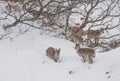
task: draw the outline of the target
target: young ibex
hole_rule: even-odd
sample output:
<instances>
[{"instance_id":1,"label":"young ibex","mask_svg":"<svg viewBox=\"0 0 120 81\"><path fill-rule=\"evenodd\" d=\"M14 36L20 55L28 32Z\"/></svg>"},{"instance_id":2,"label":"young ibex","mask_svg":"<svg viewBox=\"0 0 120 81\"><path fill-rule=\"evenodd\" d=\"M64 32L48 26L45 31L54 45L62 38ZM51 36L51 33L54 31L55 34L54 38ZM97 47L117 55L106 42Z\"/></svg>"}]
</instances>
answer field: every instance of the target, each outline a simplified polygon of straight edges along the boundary
<instances>
[{"instance_id":1,"label":"young ibex","mask_svg":"<svg viewBox=\"0 0 120 81\"><path fill-rule=\"evenodd\" d=\"M53 59L56 63L58 61L60 52L60 49L52 48L54 47L50 47L46 49L46 56L47 56L51 59Z\"/></svg>"},{"instance_id":2,"label":"young ibex","mask_svg":"<svg viewBox=\"0 0 120 81\"><path fill-rule=\"evenodd\" d=\"M93 49L89 48L80 48L80 46L81 45L77 44L75 46L76 51L80 57L82 57L84 62L86 62L88 60L90 65L91 64L93 63L93 59L95 56L95 51Z\"/></svg>"},{"instance_id":3,"label":"young ibex","mask_svg":"<svg viewBox=\"0 0 120 81\"><path fill-rule=\"evenodd\" d=\"M99 42L99 38L102 33L104 33L104 29L102 28L99 30L92 30L88 31L87 36L87 37L91 44L92 44L91 39L95 39L95 44L98 44Z\"/></svg>"}]
</instances>

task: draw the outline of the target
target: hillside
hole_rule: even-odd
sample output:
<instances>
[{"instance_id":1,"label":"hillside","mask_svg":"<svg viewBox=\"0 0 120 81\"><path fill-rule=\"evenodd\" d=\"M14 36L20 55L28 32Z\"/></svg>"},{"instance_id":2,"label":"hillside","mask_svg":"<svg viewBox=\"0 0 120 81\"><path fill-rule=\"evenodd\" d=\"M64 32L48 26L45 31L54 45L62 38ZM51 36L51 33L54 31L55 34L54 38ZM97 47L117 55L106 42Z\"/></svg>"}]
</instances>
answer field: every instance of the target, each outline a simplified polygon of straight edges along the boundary
<instances>
[{"instance_id":1,"label":"hillside","mask_svg":"<svg viewBox=\"0 0 120 81\"><path fill-rule=\"evenodd\" d=\"M0 81L120 81L120 76L119 78L120 72L120 51L119 53L120 48L114 49L108 52L101 53L97 53L96 51L96 56L93 64L83 63L79 57L76 53L74 48L74 44L66 40L61 38L53 37L45 35L39 35L39 32L33 31L17 37L14 40L10 41L8 39L2 40L0 42ZM60 62L56 63L47 57L46 56L45 51L47 47L49 47L50 46L61 49L60 58Z\"/></svg>"},{"instance_id":2,"label":"hillside","mask_svg":"<svg viewBox=\"0 0 120 81\"><path fill-rule=\"evenodd\" d=\"M120 40L119 42L120 36L120 0L1 0L0 3L0 81L120 81ZM90 38L94 38L92 40L99 38L99 45L94 48L96 55L93 64L89 64L88 62L84 63L82 62L82 58L77 55L75 48L75 44L65 39L65 35L69 33L76 34L73 28L71 32L67 32L68 27L72 27L76 28L76 26L81 28L85 31L82 40L87 40L88 36L88 32L91 30L99 30L97 33L92 34ZM46 56L46 50L48 47L61 48L59 62L55 62ZM86 41L83 47L89 46ZM99 32L102 28L105 31ZM81 32L74 36L78 36ZM100 52L103 51L108 51L106 52Z\"/></svg>"}]
</instances>

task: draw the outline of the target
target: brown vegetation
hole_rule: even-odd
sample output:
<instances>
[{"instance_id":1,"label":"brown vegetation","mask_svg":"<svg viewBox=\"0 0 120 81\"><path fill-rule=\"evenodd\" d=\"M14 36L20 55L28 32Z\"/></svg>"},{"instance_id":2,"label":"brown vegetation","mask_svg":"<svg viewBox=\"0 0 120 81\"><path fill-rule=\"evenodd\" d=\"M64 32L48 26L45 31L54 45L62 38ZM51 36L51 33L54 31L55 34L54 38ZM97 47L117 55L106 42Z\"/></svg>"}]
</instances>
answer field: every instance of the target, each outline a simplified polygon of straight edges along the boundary
<instances>
[{"instance_id":1,"label":"brown vegetation","mask_svg":"<svg viewBox=\"0 0 120 81\"><path fill-rule=\"evenodd\" d=\"M10 5L6 5L5 8L8 10L12 10L19 11L20 9L21 8L17 5L16 5L8 4Z\"/></svg>"}]
</instances>

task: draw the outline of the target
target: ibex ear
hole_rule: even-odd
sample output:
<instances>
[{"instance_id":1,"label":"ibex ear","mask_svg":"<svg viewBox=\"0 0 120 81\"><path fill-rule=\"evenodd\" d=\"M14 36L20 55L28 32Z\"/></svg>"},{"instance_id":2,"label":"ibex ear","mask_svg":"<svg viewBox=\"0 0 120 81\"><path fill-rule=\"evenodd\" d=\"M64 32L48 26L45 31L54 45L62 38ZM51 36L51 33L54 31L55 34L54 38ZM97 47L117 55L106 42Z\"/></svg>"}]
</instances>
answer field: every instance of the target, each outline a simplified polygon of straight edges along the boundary
<instances>
[{"instance_id":1,"label":"ibex ear","mask_svg":"<svg viewBox=\"0 0 120 81\"><path fill-rule=\"evenodd\" d=\"M100 28L100 30L104 31L104 28Z\"/></svg>"},{"instance_id":2,"label":"ibex ear","mask_svg":"<svg viewBox=\"0 0 120 81\"><path fill-rule=\"evenodd\" d=\"M104 28L101 28L102 33L104 33Z\"/></svg>"},{"instance_id":3,"label":"ibex ear","mask_svg":"<svg viewBox=\"0 0 120 81\"><path fill-rule=\"evenodd\" d=\"M60 48L56 51L58 51L59 54L60 52Z\"/></svg>"}]
</instances>

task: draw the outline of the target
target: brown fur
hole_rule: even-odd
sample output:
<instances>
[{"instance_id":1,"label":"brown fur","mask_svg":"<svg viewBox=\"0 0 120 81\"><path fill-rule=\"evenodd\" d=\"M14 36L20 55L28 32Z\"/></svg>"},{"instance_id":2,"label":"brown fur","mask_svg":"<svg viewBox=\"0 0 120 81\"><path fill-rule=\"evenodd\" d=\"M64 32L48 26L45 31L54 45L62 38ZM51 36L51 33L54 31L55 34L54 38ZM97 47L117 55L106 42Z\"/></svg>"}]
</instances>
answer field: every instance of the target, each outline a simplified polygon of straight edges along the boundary
<instances>
[{"instance_id":1,"label":"brown fur","mask_svg":"<svg viewBox=\"0 0 120 81\"><path fill-rule=\"evenodd\" d=\"M17 5L12 5L10 4L4 7L9 10L14 10L19 11L20 9L21 8Z\"/></svg>"},{"instance_id":2,"label":"brown fur","mask_svg":"<svg viewBox=\"0 0 120 81\"><path fill-rule=\"evenodd\" d=\"M80 57L82 57L84 62L86 62L88 60L90 65L91 64L93 63L93 59L95 56L95 51L93 49L89 48L80 48L80 46L81 45L77 44L75 46L76 51Z\"/></svg>"},{"instance_id":3,"label":"brown fur","mask_svg":"<svg viewBox=\"0 0 120 81\"><path fill-rule=\"evenodd\" d=\"M52 59L56 62L58 61L60 52L60 49L56 49L52 47L50 47L46 49L46 56L47 56Z\"/></svg>"},{"instance_id":4,"label":"brown fur","mask_svg":"<svg viewBox=\"0 0 120 81\"><path fill-rule=\"evenodd\" d=\"M80 28L75 26L73 27L68 27L67 30L67 39L69 39L69 38L73 33L77 35L76 36L81 38L81 36L85 36L86 33L85 32L83 29L84 28Z\"/></svg>"},{"instance_id":5,"label":"brown fur","mask_svg":"<svg viewBox=\"0 0 120 81\"><path fill-rule=\"evenodd\" d=\"M73 34L69 36L69 40L73 42L77 43L81 44L79 43L83 44L83 39L84 38L80 37L74 33L71 33Z\"/></svg>"},{"instance_id":6,"label":"brown fur","mask_svg":"<svg viewBox=\"0 0 120 81\"><path fill-rule=\"evenodd\" d=\"M92 44L91 39L95 39L95 43L97 41L99 41L99 38L102 33L104 33L104 29L102 28L99 30L92 30L88 31L87 36L87 37L90 42L90 44L91 42ZM97 43L98 43L99 42L97 42Z\"/></svg>"},{"instance_id":7,"label":"brown fur","mask_svg":"<svg viewBox=\"0 0 120 81\"><path fill-rule=\"evenodd\" d=\"M77 32L76 31L76 35L80 36L79 37L87 35L86 34L86 32L82 29L84 28L79 28Z\"/></svg>"}]
</instances>

